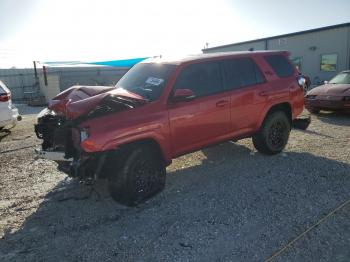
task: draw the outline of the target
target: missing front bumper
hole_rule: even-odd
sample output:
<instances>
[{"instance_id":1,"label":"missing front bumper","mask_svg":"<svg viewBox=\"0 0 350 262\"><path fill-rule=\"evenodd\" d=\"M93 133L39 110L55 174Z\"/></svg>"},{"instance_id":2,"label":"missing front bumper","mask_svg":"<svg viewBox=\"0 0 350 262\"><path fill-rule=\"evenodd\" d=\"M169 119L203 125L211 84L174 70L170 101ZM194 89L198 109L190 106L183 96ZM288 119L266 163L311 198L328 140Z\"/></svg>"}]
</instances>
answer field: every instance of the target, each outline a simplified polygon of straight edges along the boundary
<instances>
[{"instance_id":1,"label":"missing front bumper","mask_svg":"<svg viewBox=\"0 0 350 262\"><path fill-rule=\"evenodd\" d=\"M35 149L35 153L38 158L50 160L57 162L58 164L57 168L71 177L77 178L82 181L94 181L100 178L105 177L106 173L105 165L106 163L108 153L91 154L85 155L80 155L79 158L66 158L64 152L56 151L47 151L39 149Z\"/></svg>"},{"instance_id":2,"label":"missing front bumper","mask_svg":"<svg viewBox=\"0 0 350 262\"><path fill-rule=\"evenodd\" d=\"M73 158L65 158L65 153L63 152L51 151L47 151L39 149L35 149L35 153L38 158L46 159L54 161L58 161L63 162L61 161L67 162L65 161L72 162L73 160Z\"/></svg>"}]
</instances>

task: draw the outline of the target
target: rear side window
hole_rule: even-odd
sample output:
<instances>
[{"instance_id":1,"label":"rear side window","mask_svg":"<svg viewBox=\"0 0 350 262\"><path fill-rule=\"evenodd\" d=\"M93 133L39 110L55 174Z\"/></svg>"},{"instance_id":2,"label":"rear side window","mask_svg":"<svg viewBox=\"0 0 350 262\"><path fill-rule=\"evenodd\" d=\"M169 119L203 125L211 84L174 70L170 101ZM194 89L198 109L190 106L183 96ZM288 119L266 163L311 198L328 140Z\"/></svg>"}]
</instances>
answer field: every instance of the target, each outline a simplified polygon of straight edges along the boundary
<instances>
[{"instance_id":1,"label":"rear side window","mask_svg":"<svg viewBox=\"0 0 350 262\"><path fill-rule=\"evenodd\" d=\"M292 75L294 70L291 64L289 63L287 58L283 55L272 55L268 56L265 56L265 59L270 66L272 67L276 74L280 77L288 77Z\"/></svg>"},{"instance_id":2,"label":"rear side window","mask_svg":"<svg viewBox=\"0 0 350 262\"><path fill-rule=\"evenodd\" d=\"M217 93L223 90L222 85L221 77L218 62L206 62L204 63L194 64L190 65L183 69L183 70L178 77L175 84L175 89L191 89L197 97L204 96L212 94Z\"/></svg>"},{"instance_id":3,"label":"rear side window","mask_svg":"<svg viewBox=\"0 0 350 262\"><path fill-rule=\"evenodd\" d=\"M236 58L238 59L225 60L221 62L225 81L225 89L236 89L242 87L249 86L261 83L265 81L263 76L258 67L252 59L248 58Z\"/></svg>"}]
</instances>

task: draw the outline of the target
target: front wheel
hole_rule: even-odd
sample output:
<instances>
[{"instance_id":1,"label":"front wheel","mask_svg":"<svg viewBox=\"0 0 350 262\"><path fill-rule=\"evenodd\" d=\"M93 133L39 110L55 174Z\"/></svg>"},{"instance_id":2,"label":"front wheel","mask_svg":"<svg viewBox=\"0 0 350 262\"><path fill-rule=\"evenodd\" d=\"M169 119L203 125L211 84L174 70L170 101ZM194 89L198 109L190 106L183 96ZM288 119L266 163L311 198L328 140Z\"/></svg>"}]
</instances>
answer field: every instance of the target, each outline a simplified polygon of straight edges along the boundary
<instances>
[{"instance_id":1,"label":"front wheel","mask_svg":"<svg viewBox=\"0 0 350 262\"><path fill-rule=\"evenodd\" d=\"M291 124L286 114L282 111L276 111L269 114L264 121L261 128L257 134L253 135L252 139L255 147L260 153L271 155L276 154L282 151L285 147L288 141L289 136L291 128Z\"/></svg>"},{"instance_id":2,"label":"front wheel","mask_svg":"<svg viewBox=\"0 0 350 262\"><path fill-rule=\"evenodd\" d=\"M145 201L145 200L159 192L164 188L165 184L166 171L165 164L159 152L150 147L150 148L142 146L126 150L118 161L118 166L117 171L109 180L109 190L113 199L123 204L130 206L134 206Z\"/></svg>"}]
</instances>

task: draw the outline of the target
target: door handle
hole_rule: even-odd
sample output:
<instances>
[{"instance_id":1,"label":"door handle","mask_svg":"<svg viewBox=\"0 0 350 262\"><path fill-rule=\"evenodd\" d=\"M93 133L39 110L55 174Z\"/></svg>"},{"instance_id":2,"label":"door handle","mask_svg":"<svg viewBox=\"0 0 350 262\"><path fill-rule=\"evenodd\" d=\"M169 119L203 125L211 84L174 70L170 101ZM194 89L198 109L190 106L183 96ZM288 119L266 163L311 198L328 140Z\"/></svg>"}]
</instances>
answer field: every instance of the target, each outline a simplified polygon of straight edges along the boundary
<instances>
[{"instance_id":1,"label":"door handle","mask_svg":"<svg viewBox=\"0 0 350 262\"><path fill-rule=\"evenodd\" d=\"M216 107L222 107L226 106L229 102L230 101L224 100L220 100L222 101L218 101L216 104Z\"/></svg>"}]
</instances>

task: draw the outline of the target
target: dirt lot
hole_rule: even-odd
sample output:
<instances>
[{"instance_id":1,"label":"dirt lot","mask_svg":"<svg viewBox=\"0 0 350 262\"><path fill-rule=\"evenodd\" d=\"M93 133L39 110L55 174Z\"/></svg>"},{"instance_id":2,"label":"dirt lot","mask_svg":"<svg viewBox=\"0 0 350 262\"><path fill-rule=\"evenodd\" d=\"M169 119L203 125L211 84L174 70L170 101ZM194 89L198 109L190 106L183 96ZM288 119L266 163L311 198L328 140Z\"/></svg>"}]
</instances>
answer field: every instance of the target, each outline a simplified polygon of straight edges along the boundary
<instances>
[{"instance_id":1,"label":"dirt lot","mask_svg":"<svg viewBox=\"0 0 350 262\"><path fill-rule=\"evenodd\" d=\"M8 134L0 132L0 179L0 261L261 261L275 255L271 261L350 261L350 200L350 169L350 116L331 113L322 113L315 118L307 131L293 130L285 152L275 156L265 156L255 152L249 138L235 143L225 143L176 159L168 169L167 186L162 193L137 208L127 208L116 203L109 197L104 181L94 187L95 191L70 179L56 170L55 164L49 161L33 159L33 145L40 144L33 132L33 124L38 108L19 107L25 113L23 121ZM30 147L25 149L10 151L21 147Z\"/></svg>"}]
</instances>

